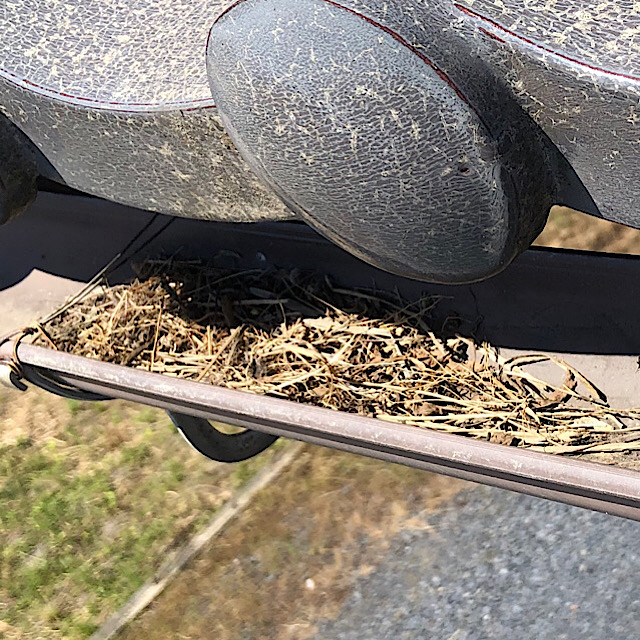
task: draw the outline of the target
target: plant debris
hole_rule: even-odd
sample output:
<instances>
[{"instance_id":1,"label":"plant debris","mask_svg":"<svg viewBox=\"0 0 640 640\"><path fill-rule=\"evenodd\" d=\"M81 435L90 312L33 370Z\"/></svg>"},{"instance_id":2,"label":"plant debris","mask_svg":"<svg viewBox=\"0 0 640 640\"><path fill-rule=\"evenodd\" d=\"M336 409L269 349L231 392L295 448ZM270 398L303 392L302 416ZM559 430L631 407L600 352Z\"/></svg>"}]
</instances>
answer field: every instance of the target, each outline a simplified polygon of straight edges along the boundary
<instances>
[{"instance_id":1,"label":"plant debris","mask_svg":"<svg viewBox=\"0 0 640 640\"><path fill-rule=\"evenodd\" d=\"M559 454L610 453L640 450L639 411L618 412L609 407L603 394L576 370L551 356L535 354L505 360L493 346L437 328L432 312L438 300L427 297L412 303L392 294L335 287L329 280L298 272L262 271L231 272L205 267L199 262L150 261L138 268L139 276L130 285L100 286L43 324L38 340L44 346L95 359L177 377L401 423ZM529 366L547 362L562 372L563 381L555 384L534 376Z\"/></svg>"}]
</instances>

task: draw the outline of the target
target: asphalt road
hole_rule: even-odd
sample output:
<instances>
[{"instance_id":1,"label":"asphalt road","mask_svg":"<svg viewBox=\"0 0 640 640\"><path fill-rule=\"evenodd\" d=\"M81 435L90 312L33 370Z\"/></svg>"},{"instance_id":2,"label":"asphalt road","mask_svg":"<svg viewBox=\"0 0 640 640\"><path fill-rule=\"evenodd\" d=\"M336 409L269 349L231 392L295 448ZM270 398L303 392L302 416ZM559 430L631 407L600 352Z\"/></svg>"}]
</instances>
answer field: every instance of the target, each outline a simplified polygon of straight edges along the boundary
<instances>
[{"instance_id":1,"label":"asphalt road","mask_svg":"<svg viewBox=\"0 0 640 640\"><path fill-rule=\"evenodd\" d=\"M457 495L442 511L421 515L423 526L401 534L394 541L386 557L369 576L360 579L335 622L321 624L315 640L409 639L442 640L579 640L628 640L640 638L640 554L638 550L639 523L480 486L469 485L470 489Z\"/></svg>"}]
</instances>

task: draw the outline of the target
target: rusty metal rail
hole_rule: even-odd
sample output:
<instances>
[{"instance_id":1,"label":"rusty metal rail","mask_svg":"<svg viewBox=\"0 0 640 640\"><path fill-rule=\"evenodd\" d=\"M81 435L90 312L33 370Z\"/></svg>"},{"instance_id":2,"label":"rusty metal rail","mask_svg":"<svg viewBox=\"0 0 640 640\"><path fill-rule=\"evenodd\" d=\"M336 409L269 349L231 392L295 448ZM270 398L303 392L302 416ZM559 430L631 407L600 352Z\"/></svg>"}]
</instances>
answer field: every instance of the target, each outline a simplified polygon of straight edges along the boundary
<instances>
[{"instance_id":1,"label":"rusty metal rail","mask_svg":"<svg viewBox=\"0 0 640 640\"><path fill-rule=\"evenodd\" d=\"M164 409L341 450L439 473L633 519L640 520L640 474L619 468L573 460L392 423L178 379L78 357L27 344L19 344L17 352L27 380L35 372L57 383L101 396L125 399ZM0 359L7 360L13 356L13 346L8 343L0 348Z\"/></svg>"},{"instance_id":2,"label":"rusty metal rail","mask_svg":"<svg viewBox=\"0 0 640 640\"><path fill-rule=\"evenodd\" d=\"M138 257L179 254L183 258L214 258L220 266L248 269L276 266L323 270L338 284L396 290L408 300L420 296L425 289L442 298L438 308L445 316L452 312L481 321L468 329L504 349L556 351L604 390L612 405L623 408L640 404L640 374L636 360L640 350L640 294L640 257L604 257L582 252L528 251L501 275L479 284L462 287L429 286L381 272L352 257L300 224L235 225L176 220L169 232L156 237ZM640 520L640 473L479 441L172 378L81 358L21 343L16 350L26 379L49 390L91 398L121 398L200 418L215 420L257 431L326 446L630 518ZM27 289L27 297L12 298L12 290L22 285L36 271L86 283L132 236L148 214L100 200L74 196L41 194L35 207L22 218L0 229L0 253L5 261L0 276L0 292L9 303L45 299L50 291ZM111 275L112 282L125 281L132 275L127 264ZM0 361L13 358L13 345L6 342L0 349Z\"/></svg>"}]
</instances>

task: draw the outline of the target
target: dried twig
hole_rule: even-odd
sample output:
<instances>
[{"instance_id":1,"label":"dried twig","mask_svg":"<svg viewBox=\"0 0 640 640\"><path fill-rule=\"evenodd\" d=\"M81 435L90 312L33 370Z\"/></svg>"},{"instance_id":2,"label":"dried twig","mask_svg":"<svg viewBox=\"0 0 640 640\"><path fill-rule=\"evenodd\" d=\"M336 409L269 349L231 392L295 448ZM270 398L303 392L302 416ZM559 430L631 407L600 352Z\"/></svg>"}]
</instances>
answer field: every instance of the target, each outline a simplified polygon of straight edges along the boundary
<instances>
[{"instance_id":1,"label":"dried twig","mask_svg":"<svg viewBox=\"0 0 640 640\"><path fill-rule=\"evenodd\" d=\"M138 269L139 277L132 284L97 289L47 322L39 340L63 351L185 378L413 425L556 453L625 452L640 450L637 411L617 412L609 407L602 393L575 369L549 355L535 354L506 360L491 346L460 335L446 337L433 322L431 313L436 302L431 297L412 303L376 292L333 288L328 281L298 273L245 271L236 273L204 268L200 263L149 262ZM563 370L564 382L558 386L536 377L526 367L544 362Z\"/></svg>"}]
</instances>

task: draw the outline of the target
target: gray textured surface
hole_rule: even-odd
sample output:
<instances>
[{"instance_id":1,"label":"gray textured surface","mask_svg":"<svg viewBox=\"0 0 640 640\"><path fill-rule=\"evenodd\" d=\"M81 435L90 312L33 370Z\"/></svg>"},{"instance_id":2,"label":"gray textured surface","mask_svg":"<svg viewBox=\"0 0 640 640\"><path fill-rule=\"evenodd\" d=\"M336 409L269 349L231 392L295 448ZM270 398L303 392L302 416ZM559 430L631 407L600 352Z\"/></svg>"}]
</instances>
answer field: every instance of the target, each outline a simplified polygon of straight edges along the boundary
<instances>
[{"instance_id":1,"label":"gray textured surface","mask_svg":"<svg viewBox=\"0 0 640 640\"><path fill-rule=\"evenodd\" d=\"M415 0L411 2L374 0L342 0L338 4L353 9L382 23L424 53L449 75L468 98L482 112L496 87L484 78L482 69L489 68L492 73L566 156L594 198L605 218L640 228L635 185L640 169L638 149L640 142L640 77L633 75L640 62L637 50L640 34L640 10L634 2L561 1L547 2L540 0L525 3L485 0L459 3L448 0ZM504 112L502 121L506 125L512 116ZM475 17L464 11L465 6L480 15ZM571 205L570 200L556 202ZM498 102L504 98L498 93Z\"/></svg>"},{"instance_id":2,"label":"gray textured surface","mask_svg":"<svg viewBox=\"0 0 640 640\"><path fill-rule=\"evenodd\" d=\"M77 0L13 0L0 4L0 110L32 139L64 180L75 188L143 208L202 219L247 221L291 217L290 212L252 176L222 128L205 81L206 33L232 0ZM565 154L607 218L640 227L638 210L640 63L640 10L636 2L545 0L470 0L460 5L450 0L316 0L325 8L359 15L361 33L376 23L380 38L366 53L379 59L392 38L432 61L456 86L497 143L497 162L510 176L518 195L509 194L509 207L531 212L547 205L545 197L557 195L556 202L591 209L590 202L579 203L554 186L549 174L570 182L572 178L542 132ZM304 79L313 50L302 45L282 73ZM529 217L516 215L518 244L525 246L540 224L537 212ZM446 113L443 131L460 115L440 93L429 96L442 110L430 108L430 118ZM449 192L434 183L431 199L444 209L458 207L456 187ZM376 96L363 94L361 114L367 122L359 138L374 136L368 116L377 109ZM384 248L398 237L366 233L355 248L361 256L374 239ZM318 22L314 37L330 50L339 46L340 38ZM471 219L466 226L447 218L447 235L466 237L476 221ZM495 224L482 226L481 247L487 248L501 233ZM422 217L411 213L404 228L408 237L424 226ZM415 177L402 175L416 168L400 154L399 187ZM433 261L439 259L423 229L416 240ZM346 177L358 180L335 167L336 199L340 201ZM387 58L388 75L408 73L403 63ZM368 76L355 59L350 71L362 85ZM378 146L380 153L393 148L393 139L381 134ZM392 223L383 217L370 223L378 230L390 231ZM416 113L406 100L397 115L400 120ZM360 194L374 206L375 191L366 188ZM508 182L496 171L496 193ZM236 72L240 90L250 81ZM342 69L332 87L341 90ZM311 87L321 99L324 84ZM438 242L438 250L445 254L451 248ZM269 124L277 130L278 111ZM345 213L345 222L336 237L350 225ZM422 195L414 211L423 211ZM389 200L388 208L398 208L397 200ZM277 40L279 32L261 34ZM253 39L261 35L258 21Z\"/></svg>"},{"instance_id":3,"label":"gray textured surface","mask_svg":"<svg viewBox=\"0 0 640 640\"><path fill-rule=\"evenodd\" d=\"M364 638L403 640L422 638L426 640L545 640L627 640L640 637L640 601L638 594L640 555L636 547L640 524L484 487L477 487L457 495L441 512L422 517L427 527L402 533L393 543L387 556L369 577L361 579L335 622L321 624L316 640L360 640Z\"/></svg>"},{"instance_id":4,"label":"gray textured surface","mask_svg":"<svg viewBox=\"0 0 640 640\"><path fill-rule=\"evenodd\" d=\"M212 22L234 0L84 0L71 2L63 0L12 0L0 3L0 23L3 27L0 42L0 74L22 84L28 82L31 88L61 100L82 100L92 107L177 106L212 104L204 63L204 54L208 32Z\"/></svg>"},{"instance_id":5,"label":"gray textured surface","mask_svg":"<svg viewBox=\"0 0 640 640\"><path fill-rule=\"evenodd\" d=\"M541 46L552 50L558 54L603 70L634 76L640 76L640 5L635 0L608 0L597 2L577 2L573 0L528 0L523 11L523 3L517 0L470 0L467 4L476 11L488 14L509 30L521 34Z\"/></svg>"},{"instance_id":6,"label":"gray textured surface","mask_svg":"<svg viewBox=\"0 0 640 640\"><path fill-rule=\"evenodd\" d=\"M422 51L403 40L403 32L389 32L370 7L364 13L324 0L245 0L216 22L211 32L208 55L212 91L228 132L249 163L298 213L333 240L382 269L433 282L470 282L499 272L524 246L529 246L543 225L556 190L546 168L545 152L523 116L480 69L475 69L475 90L459 90L458 79L449 77L448 67L433 63ZM452 47L453 54L468 61L462 48Z\"/></svg>"},{"instance_id":7,"label":"gray textured surface","mask_svg":"<svg viewBox=\"0 0 640 640\"><path fill-rule=\"evenodd\" d=\"M69 185L83 191L128 205L174 215L211 220L250 222L265 219L291 218L291 214L277 198L262 185L240 157L223 128L216 109L172 110L144 114L124 111L93 110L35 94L0 79L0 107L39 147Z\"/></svg>"},{"instance_id":8,"label":"gray textured surface","mask_svg":"<svg viewBox=\"0 0 640 640\"><path fill-rule=\"evenodd\" d=\"M640 167L638 159L640 79L634 75L640 60L637 51L640 17L637 4L606 2L571 3L566 1L550 3L531 2L516 20L517 2L508 2L504 7L490 1L470 3L470 7L477 15L473 17L463 12L477 30L475 37L481 54L507 82L519 102L550 137L570 162L591 193L605 218L640 228L635 185Z\"/></svg>"},{"instance_id":9,"label":"gray textured surface","mask_svg":"<svg viewBox=\"0 0 640 640\"><path fill-rule=\"evenodd\" d=\"M286 219L294 216L258 181L240 157L222 127L206 80L206 41L212 22L233 0L181 0L163 1L83 0L79 2L14 0L0 4L0 111L25 132L69 186L125 204L169 214L211 220L250 222L265 219Z\"/></svg>"}]
</instances>

